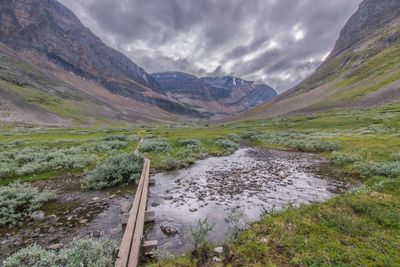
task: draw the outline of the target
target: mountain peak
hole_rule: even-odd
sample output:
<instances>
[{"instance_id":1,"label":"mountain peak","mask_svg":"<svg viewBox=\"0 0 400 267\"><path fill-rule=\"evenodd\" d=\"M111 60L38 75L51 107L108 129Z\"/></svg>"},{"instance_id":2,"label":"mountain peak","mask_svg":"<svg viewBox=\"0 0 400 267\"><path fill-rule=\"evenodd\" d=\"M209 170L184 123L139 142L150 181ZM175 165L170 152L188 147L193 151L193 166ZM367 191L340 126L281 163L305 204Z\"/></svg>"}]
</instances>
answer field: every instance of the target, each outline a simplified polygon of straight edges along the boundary
<instances>
[{"instance_id":1,"label":"mountain peak","mask_svg":"<svg viewBox=\"0 0 400 267\"><path fill-rule=\"evenodd\" d=\"M183 104L196 107L201 110L214 113L218 117L225 117L234 113L240 112L265 102L277 95L276 91L267 85L255 85L253 81L248 81L232 76L204 77L199 78L193 75L181 72L165 72L163 73L154 73L153 76L159 83L168 96Z\"/></svg>"},{"instance_id":2,"label":"mountain peak","mask_svg":"<svg viewBox=\"0 0 400 267\"><path fill-rule=\"evenodd\" d=\"M400 0L364 0L360 5L358 10L352 15L342 30L333 50L332 51L330 57L334 57L345 50L355 45L366 38L369 38L372 33L377 30L384 31L384 28L392 23L394 19L400 16Z\"/></svg>"}]
</instances>

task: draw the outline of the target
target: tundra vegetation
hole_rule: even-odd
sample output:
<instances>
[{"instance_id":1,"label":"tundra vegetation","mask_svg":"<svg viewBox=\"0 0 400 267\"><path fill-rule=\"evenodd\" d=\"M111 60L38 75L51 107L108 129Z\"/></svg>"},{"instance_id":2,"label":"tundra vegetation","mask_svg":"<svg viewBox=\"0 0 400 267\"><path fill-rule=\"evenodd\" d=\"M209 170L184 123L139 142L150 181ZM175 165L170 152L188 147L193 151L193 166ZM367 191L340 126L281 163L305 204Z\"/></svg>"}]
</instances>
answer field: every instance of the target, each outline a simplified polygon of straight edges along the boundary
<instances>
[{"instance_id":1,"label":"tundra vegetation","mask_svg":"<svg viewBox=\"0 0 400 267\"><path fill-rule=\"evenodd\" d=\"M108 267L113 266L114 259L112 255L114 250L117 246L115 242L105 239L100 240L84 239L74 241L69 247L62 249L58 252L41 248L40 246L34 245L21 250L6 259L4 263L4 267L19 267L23 266L52 267L79 267L83 266L102 267Z\"/></svg>"},{"instance_id":2,"label":"tundra vegetation","mask_svg":"<svg viewBox=\"0 0 400 267\"><path fill-rule=\"evenodd\" d=\"M42 207L44 203L45 203L55 196L53 192L46 190L39 191L37 188L33 187L29 184L14 183L6 186L0 186L0 226L8 224L10 225L14 225L23 220L28 215Z\"/></svg>"},{"instance_id":3,"label":"tundra vegetation","mask_svg":"<svg viewBox=\"0 0 400 267\"><path fill-rule=\"evenodd\" d=\"M366 109L342 110L261 120L202 126L182 126L178 127L155 125L131 127L115 127L111 129L62 129L26 128L15 125L4 125L0 131L0 183L4 186L18 181L27 182L44 179L61 179L65 173L82 176L83 188L100 188L130 182L136 178L123 172L111 180L103 179L100 169L112 172L117 157L129 157L141 138L145 139L138 150L152 161L152 169L163 170L186 167L197 160L211 155L216 156L232 153L241 145L319 153L328 159L344 173L360 181L360 188L322 203L293 208L267 215L238 234L224 246L224 252L220 257L224 264L237 266L400 266L399 242L400 233L400 103L383 106ZM199 261L217 265L212 259L215 255L211 252L197 259L194 254L148 264L151 266L195 266ZM139 162L137 166L123 165L130 170L139 170ZM21 217L12 217L16 223ZM2 221L6 218L2 213Z\"/></svg>"}]
</instances>

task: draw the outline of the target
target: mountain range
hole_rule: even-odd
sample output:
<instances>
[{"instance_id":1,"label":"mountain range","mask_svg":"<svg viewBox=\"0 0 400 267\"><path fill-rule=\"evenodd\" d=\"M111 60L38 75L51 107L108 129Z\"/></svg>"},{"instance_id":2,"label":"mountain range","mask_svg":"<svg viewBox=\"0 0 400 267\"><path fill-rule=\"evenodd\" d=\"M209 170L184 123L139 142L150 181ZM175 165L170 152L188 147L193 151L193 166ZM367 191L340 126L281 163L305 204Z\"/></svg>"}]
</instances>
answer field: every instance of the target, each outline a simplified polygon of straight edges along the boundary
<instances>
[{"instance_id":1,"label":"mountain range","mask_svg":"<svg viewBox=\"0 0 400 267\"><path fill-rule=\"evenodd\" d=\"M256 84L252 81L248 81L231 76L217 77L205 77L199 78L190 74L179 72L166 72L162 73L156 73L152 75L159 83L163 91L171 98L184 105L190 106L204 113L210 112L218 117L222 117L247 110L260 104L264 103L277 95L276 91L267 85L261 84Z\"/></svg>"},{"instance_id":2,"label":"mountain range","mask_svg":"<svg viewBox=\"0 0 400 267\"><path fill-rule=\"evenodd\" d=\"M246 90L250 90L253 96L245 97L236 90L230 90L226 87L217 89L201 102L198 97L191 102L191 97L199 93L194 92L196 88L189 90L183 101L171 96L171 91L166 91L164 85L121 53L107 46L85 26L79 20L70 10L55 0L2 0L0 4L0 76L1 80L0 89L0 117L2 121L54 124L68 124L72 122L87 124L104 121L130 121L134 122L155 121L169 122L180 121L183 117L192 118L211 118L221 114L241 111L270 99L256 87L246 86ZM228 106L235 102L241 108L232 108ZM216 95L218 99L208 98ZM223 96L219 93L224 90ZM212 90L211 85L208 90Z\"/></svg>"},{"instance_id":3,"label":"mountain range","mask_svg":"<svg viewBox=\"0 0 400 267\"><path fill-rule=\"evenodd\" d=\"M0 5L0 122L51 125L81 125L116 124L129 122L142 123L152 122L177 123L201 119L237 120L258 119L297 113L307 113L342 108L360 108L389 103L400 100L400 0L364 0L355 14L348 20L330 54L314 73L296 86L278 96L273 88L231 76L215 77L200 77L180 72L148 73L121 53L105 44L87 28L79 20L70 10L55 0L1 0Z\"/></svg>"}]
</instances>

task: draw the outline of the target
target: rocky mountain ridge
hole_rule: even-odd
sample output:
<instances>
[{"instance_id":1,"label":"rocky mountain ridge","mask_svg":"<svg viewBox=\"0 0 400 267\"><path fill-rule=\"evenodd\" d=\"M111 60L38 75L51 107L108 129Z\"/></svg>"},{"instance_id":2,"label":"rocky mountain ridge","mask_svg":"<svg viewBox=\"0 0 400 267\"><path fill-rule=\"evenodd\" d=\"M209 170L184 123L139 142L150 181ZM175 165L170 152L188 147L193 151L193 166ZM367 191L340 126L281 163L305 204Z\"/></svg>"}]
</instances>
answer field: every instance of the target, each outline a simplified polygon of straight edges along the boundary
<instances>
[{"instance_id":1,"label":"rocky mountain ridge","mask_svg":"<svg viewBox=\"0 0 400 267\"><path fill-rule=\"evenodd\" d=\"M41 68L51 70L54 66L87 80L93 81L114 94L134 99L138 101L157 106L162 109L175 114L201 116L199 112L186 107L177 102L170 99L163 93L157 81L123 54L109 47L80 22L78 18L67 8L55 0L5 0L0 2L0 42L4 44Z\"/></svg>"},{"instance_id":2,"label":"rocky mountain ridge","mask_svg":"<svg viewBox=\"0 0 400 267\"><path fill-rule=\"evenodd\" d=\"M325 61L317 68L315 72L295 87L281 94L271 102L262 105L238 115L234 119L264 118L296 113L307 113L342 108L363 108L400 101L400 0L364 0L359 6L358 10L354 13L343 28L333 49Z\"/></svg>"},{"instance_id":3,"label":"rocky mountain ridge","mask_svg":"<svg viewBox=\"0 0 400 267\"><path fill-rule=\"evenodd\" d=\"M247 81L233 76L211 77L197 77L193 75L181 72L166 72L162 73L155 73L151 75L158 81L162 89L168 96L185 105L191 106L199 110L211 112L218 117L222 117L246 110L268 101L277 95L276 91L270 87L264 84L256 84L252 81Z\"/></svg>"}]
</instances>

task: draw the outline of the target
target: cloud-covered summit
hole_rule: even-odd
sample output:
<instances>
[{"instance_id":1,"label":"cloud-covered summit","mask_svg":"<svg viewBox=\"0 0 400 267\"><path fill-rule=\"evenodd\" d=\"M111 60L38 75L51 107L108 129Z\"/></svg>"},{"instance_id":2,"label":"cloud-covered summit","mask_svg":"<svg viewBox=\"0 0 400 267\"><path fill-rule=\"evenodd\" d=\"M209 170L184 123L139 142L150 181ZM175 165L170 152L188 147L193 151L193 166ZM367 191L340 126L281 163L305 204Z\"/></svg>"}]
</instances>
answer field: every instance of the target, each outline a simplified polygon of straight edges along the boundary
<instances>
[{"instance_id":1,"label":"cloud-covered summit","mask_svg":"<svg viewBox=\"0 0 400 267\"><path fill-rule=\"evenodd\" d=\"M288 89L311 73L322 61L333 47L341 28L356 9L361 0L227 0L63 0L59 1L73 10L83 23L109 45L121 51L149 72L180 71L191 73L197 76L216 75L235 75L242 78L266 83L280 91Z\"/></svg>"}]
</instances>

